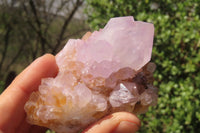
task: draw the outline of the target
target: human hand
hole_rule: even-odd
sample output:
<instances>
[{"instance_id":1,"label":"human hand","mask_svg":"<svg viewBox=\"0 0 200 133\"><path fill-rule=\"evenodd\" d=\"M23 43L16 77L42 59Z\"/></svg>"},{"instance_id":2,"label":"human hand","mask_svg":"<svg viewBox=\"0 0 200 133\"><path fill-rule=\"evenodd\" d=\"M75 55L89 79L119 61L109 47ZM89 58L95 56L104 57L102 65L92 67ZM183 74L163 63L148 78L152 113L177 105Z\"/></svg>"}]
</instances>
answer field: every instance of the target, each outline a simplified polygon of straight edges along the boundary
<instances>
[{"instance_id":1,"label":"human hand","mask_svg":"<svg viewBox=\"0 0 200 133\"><path fill-rule=\"evenodd\" d=\"M46 128L37 126L31 125L26 122L26 114L24 110L24 106L29 96L32 92L37 90L37 89L40 84L42 78L49 77L53 77L57 75L58 69L55 61L55 57L49 54L48 54L41 57L36 60L30 65L20 74L18 75L10 85L0 96L0 133L41 133L46 131Z\"/></svg>"}]
</instances>

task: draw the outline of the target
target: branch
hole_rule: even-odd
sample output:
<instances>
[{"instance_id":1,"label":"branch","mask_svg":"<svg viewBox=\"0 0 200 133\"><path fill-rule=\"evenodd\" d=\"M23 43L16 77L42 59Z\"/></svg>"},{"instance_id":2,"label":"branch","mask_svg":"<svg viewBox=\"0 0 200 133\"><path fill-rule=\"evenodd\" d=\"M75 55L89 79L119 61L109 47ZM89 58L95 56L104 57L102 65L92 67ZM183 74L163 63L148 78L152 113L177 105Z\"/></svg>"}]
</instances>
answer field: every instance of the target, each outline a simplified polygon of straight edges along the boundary
<instances>
[{"instance_id":1,"label":"branch","mask_svg":"<svg viewBox=\"0 0 200 133\"><path fill-rule=\"evenodd\" d=\"M55 46L52 51L53 54L55 54L59 46L60 46L63 39L64 34L67 27L69 23L73 17L78 8L82 5L83 1L81 0L77 0L75 5L73 9L67 18L66 18L61 30L61 31L58 37L57 42Z\"/></svg>"},{"instance_id":2,"label":"branch","mask_svg":"<svg viewBox=\"0 0 200 133\"><path fill-rule=\"evenodd\" d=\"M38 17L36 8L34 3L33 0L29 0L29 3L31 7L31 9L35 17L35 20L38 27L38 33L41 40L42 54L46 53L45 52L45 47L46 39L42 36L41 23Z\"/></svg>"},{"instance_id":3,"label":"branch","mask_svg":"<svg viewBox=\"0 0 200 133\"><path fill-rule=\"evenodd\" d=\"M24 44L21 44L21 45L17 53L9 64L7 65L6 70L7 71L8 71L12 64L16 62L14 61L16 61L23 50Z\"/></svg>"},{"instance_id":4,"label":"branch","mask_svg":"<svg viewBox=\"0 0 200 133\"><path fill-rule=\"evenodd\" d=\"M41 30L41 23L38 17L35 5L33 1L34 0L29 0L29 3L31 7L31 9L35 17L35 20L37 25L39 29L40 32Z\"/></svg>"},{"instance_id":5,"label":"branch","mask_svg":"<svg viewBox=\"0 0 200 133\"><path fill-rule=\"evenodd\" d=\"M62 41L67 39L68 38L72 37L80 33L81 32L86 32L92 30L88 28L83 28L85 29L81 29L72 34L68 35L62 38L64 39Z\"/></svg>"},{"instance_id":6,"label":"branch","mask_svg":"<svg viewBox=\"0 0 200 133\"><path fill-rule=\"evenodd\" d=\"M8 48L10 36L10 33L12 29L9 24L8 24L6 33L4 39L4 50L3 51L1 60L0 65L0 70L1 70L6 56Z\"/></svg>"},{"instance_id":7,"label":"branch","mask_svg":"<svg viewBox=\"0 0 200 133\"><path fill-rule=\"evenodd\" d=\"M36 60L37 52L38 54L39 44L39 39L37 37L36 42L36 43L32 45L31 51L32 55L32 62L35 58ZM36 48L34 49L33 45L34 46L35 44Z\"/></svg>"}]
</instances>

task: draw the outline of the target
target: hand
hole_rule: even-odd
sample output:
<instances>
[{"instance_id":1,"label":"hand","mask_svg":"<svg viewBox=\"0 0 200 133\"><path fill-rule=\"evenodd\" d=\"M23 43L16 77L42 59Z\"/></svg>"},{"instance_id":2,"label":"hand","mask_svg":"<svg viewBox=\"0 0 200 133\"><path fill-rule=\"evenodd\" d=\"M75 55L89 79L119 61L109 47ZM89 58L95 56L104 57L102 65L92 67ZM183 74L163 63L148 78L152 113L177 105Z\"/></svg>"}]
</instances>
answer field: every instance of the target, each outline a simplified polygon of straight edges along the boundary
<instances>
[{"instance_id":1,"label":"hand","mask_svg":"<svg viewBox=\"0 0 200 133\"><path fill-rule=\"evenodd\" d=\"M58 68L55 61L55 57L49 54L47 54L37 59L20 74L19 74L11 84L0 96L0 133L45 133L46 128L28 124L26 121L26 114L24 110L24 105L28 99L28 98L32 92L37 90L37 89L40 84L42 78L49 77L55 77L58 71ZM123 112L118 112L104 118L94 124L84 131L84 133L112 133L110 132L119 133L135 133L139 129L140 125L140 120L134 115L129 113Z\"/></svg>"},{"instance_id":2,"label":"hand","mask_svg":"<svg viewBox=\"0 0 200 133\"><path fill-rule=\"evenodd\" d=\"M48 54L41 57L36 60L30 65L20 74L16 77L9 87L0 95L0 133L32 133L41 133L46 131L46 128L41 127L28 124L26 121L26 115L24 110L24 106L29 97L32 92L37 90L37 89L40 84L41 79L47 77L53 77L57 75L58 69L55 61L55 57L49 54Z\"/></svg>"}]
</instances>

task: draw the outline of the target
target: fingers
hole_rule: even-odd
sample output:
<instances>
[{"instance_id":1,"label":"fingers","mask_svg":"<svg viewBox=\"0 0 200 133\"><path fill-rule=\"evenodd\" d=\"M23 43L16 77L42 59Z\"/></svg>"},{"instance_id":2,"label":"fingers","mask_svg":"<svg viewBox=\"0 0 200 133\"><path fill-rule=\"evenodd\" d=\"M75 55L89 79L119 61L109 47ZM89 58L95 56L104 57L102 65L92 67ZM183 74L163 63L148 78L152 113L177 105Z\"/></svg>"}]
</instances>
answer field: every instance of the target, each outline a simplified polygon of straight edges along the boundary
<instances>
[{"instance_id":1,"label":"fingers","mask_svg":"<svg viewBox=\"0 0 200 133\"><path fill-rule=\"evenodd\" d=\"M139 131L140 124L140 120L134 115L130 113L124 112L118 112L104 118L93 125L84 131L84 133L135 133L138 129Z\"/></svg>"},{"instance_id":2,"label":"fingers","mask_svg":"<svg viewBox=\"0 0 200 133\"><path fill-rule=\"evenodd\" d=\"M18 76L17 76L13 82L9 87L8 89L11 88L16 88L16 86L20 88L23 91L29 95L32 92L37 89L40 84L42 78L47 77L51 77L56 76L57 72L58 72L58 68L56 64L55 58L53 55L47 54L37 59L29 66Z\"/></svg>"},{"instance_id":3,"label":"fingers","mask_svg":"<svg viewBox=\"0 0 200 133\"><path fill-rule=\"evenodd\" d=\"M37 59L30 65L20 74L14 80L8 88L4 91L2 95L0 95L0 117L1 115L0 124L0 130L3 126L5 129L7 125L15 124L16 127L21 121L25 118L24 105L28 98L31 93L37 89L40 83L42 78L56 76L58 70L54 56L49 54L47 54ZM12 122L13 119L16 122ZM7 128L11 128L12 127L7 127Z\"/></svg>"}]
</instances>

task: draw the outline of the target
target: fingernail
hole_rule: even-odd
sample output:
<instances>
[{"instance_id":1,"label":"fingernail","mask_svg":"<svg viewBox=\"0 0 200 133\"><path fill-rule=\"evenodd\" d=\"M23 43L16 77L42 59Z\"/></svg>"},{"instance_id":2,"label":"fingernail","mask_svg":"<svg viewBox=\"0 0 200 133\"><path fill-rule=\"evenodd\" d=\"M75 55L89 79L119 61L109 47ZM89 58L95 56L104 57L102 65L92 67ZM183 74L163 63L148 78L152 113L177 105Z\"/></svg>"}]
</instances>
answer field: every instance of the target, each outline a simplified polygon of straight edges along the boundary
<instances>
[{"instance_id":1,"label":"fingernail","mask_svg":"<svg viewBox=\"0 0 200 133\"><path fill-rule=\"evenodd\" d=\"M134 123L126 121L124 121L120 122L120 123L116 128L113 133L136 133L134 132L138 131L139 128L138 125L137 125Z\"/></svg>"}]
</instances>

